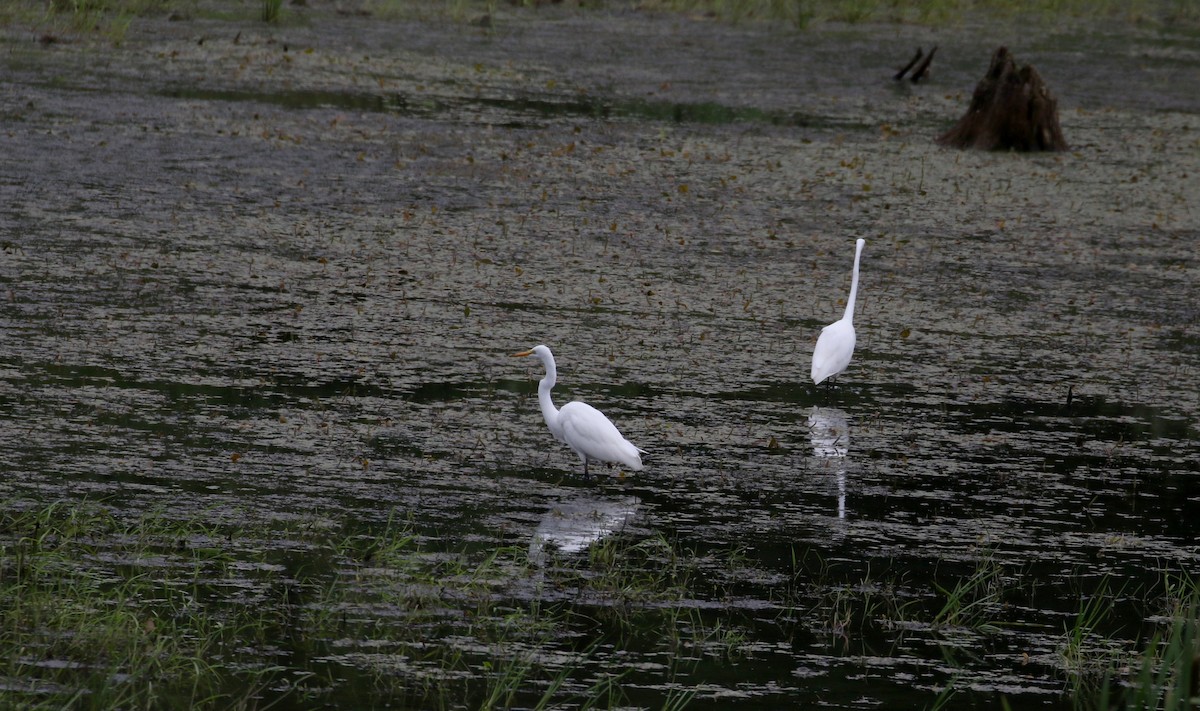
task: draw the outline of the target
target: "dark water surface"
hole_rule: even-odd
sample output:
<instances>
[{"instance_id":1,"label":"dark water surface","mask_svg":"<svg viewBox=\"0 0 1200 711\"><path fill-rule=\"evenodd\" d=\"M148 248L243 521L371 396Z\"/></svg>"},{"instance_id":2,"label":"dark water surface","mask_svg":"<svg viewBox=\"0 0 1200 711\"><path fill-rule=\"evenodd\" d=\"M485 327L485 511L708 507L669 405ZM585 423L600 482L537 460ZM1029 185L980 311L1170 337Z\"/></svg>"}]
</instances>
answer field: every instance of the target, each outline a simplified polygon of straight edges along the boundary
<instances>
[{"instance_id":1,"label":"dark water surface","mask_svg":"<svg viewBox=\"0 0 1200 711\"><path fill-rule=\"evenodd\" d=\"M219 521L304 522L371 533L405 519L429 552L480 561L499 548L521 561L495 581L494 602L518 611L568 600L578 615L570 636L541 640L536 659L552 669L594 644L568 688L617 672L628 707L656 708L689 689L696 708L926 708L952 683L956 708L1071 707L1066 631L1088 599L1107 591L1111 611L1094 638L1137 653L1167 607L1161 581L1200 565L1200 305L1200 55L1193 35L1111 26L1048 28L1027 38L1015 29L820 26L802 34L643 13L504 10L488 31L463 23L338 15L323 6L292 9L280 27L230 19L136 20L120 47L77 41L38 46L26 27L5 28L0 106L0 308L1 497L11 509L88 500L132 519L147 511ZM947 152L931 140L959 116L998 43L1035 65L1058 96L1071 153L1043 156ZM407 655L351 633L262 653L287 669L319 671L322 691L294 706L376 705L428 675ZM559 357L558 403L586 398L649 453L645 472L583 480L575 456L552 440L536 407L537 364L506 357L543 342ZM631 628L605 613L630 602L546 582L616 540L626 556L665 545L691 562L681 597L633 605ZM819 327L841 316L856 237L865 237L854 362L833 388L811 386L808 360ZM311 564L301 546L266 538L227 543L247 590ZM461 652L468 677L490 653L471 625L448 622L423 643ZM888 78L918 44L940 46L931 83L897 85ZM671 606L682 645L637 632L637 620ZM981 575L971 615L939 616L951 588ZM404 614L381 602L362 616L384 629ZM254 568L265 549L275 568Z\"/></svg>"}]
</instances>

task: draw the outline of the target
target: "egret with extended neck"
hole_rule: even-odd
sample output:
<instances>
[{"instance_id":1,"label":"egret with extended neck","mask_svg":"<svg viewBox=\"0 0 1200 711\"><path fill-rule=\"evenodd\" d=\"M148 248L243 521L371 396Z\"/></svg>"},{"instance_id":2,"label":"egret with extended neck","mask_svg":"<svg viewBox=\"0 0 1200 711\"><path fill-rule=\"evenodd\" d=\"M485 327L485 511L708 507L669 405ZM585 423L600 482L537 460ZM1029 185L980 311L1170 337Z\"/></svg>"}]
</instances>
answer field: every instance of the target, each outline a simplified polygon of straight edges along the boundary
<instances>
[{"instance_id":1,"label":"egret with extended neck","mask_svg":"<svg viewBox=\"0 0 1200 711\"><path fill-rule=\"evenodd\" d=\"M811 374L813 381L817 384L844 371L850 362L856 343L856 336L853 324L853 317L858 286L860 258L866 241L860 238L856 242L856 248L852 276L852 281L844 315L841 319L823 328L813 352Z\"/></svg>"},{"instance_id":2,"label":"egret with extended neck","mask_svg":"<svg viewBox=\"0 0 1200 711\"><path fill-rule=\"evenodd\" d=\"M576 400L557 409L552 400L551 392L556 382L556 364L550 349L544 345L539 345L529 350L514 354L513 357L533 356L539 359L546 369L546 376L539 381L538 396L539 404L546 423L554 437L568 445L583 461L585 475L589 475L588 466L589 460L622 464L634 471L642 471L641 450L624 438L613 423L602 412L587 404Z\"/></svg>"}]
</instances>

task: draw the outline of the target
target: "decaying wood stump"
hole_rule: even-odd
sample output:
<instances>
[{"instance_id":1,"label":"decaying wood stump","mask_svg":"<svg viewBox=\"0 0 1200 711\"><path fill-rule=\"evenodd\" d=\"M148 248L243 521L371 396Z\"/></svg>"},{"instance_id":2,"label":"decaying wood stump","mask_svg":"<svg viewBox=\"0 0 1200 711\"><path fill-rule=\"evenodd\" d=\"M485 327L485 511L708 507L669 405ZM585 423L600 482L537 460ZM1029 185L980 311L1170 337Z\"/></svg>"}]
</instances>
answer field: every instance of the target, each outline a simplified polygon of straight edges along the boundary
<instances>
[{"instance_id":1,"label":"decaying wood stump","mask_svg":"<svg viewBox=\"0 0 1200 711\"><path fill-rule=\"evenodd\" d=\"M967 112L956 125L936 139L938 144L960 148L972 148L985 150L1058 151L1069 150L1059 123L1056 101L1038 73L1030 64L1018 69L1007 47L999 47L995 52L985 77L977 84Z\"/></svg>"}]
</instances>

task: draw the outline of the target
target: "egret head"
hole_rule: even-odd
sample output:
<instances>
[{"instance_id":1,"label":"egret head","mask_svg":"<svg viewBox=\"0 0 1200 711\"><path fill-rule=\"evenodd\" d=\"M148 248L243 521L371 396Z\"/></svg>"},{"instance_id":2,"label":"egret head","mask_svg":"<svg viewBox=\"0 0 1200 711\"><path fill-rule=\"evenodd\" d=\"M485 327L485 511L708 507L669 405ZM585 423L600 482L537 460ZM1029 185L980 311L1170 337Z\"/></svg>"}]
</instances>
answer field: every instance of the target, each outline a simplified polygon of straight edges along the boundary
<instances>
[{"instance_id":1,"label":"egret head","mask_svg":"<svg viewBox=\"0 0 1200 711\"><path fill-rule=\"evenodd\" d=\"M544 345L538 345L531 349L513 354L512 357L521 357L534 356L544 363L552 357L550 349Z\"/></svg>"}]
</instances>

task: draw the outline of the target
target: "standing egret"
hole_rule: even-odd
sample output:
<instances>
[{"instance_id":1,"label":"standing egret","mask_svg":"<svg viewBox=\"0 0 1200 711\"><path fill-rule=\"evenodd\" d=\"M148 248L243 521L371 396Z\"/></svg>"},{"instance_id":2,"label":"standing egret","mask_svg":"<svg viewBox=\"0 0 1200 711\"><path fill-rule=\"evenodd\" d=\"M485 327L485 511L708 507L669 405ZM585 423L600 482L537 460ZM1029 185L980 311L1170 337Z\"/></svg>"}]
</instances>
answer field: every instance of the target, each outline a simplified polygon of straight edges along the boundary
<instances>
[{"instance_id":1,"label":"standing egret","mask_svg":"<svg viewBox=\"0 0 1200 711\"><path fill-rule=\"evenodd\" d=\"M513 357L536 356L546 368L546 376L539 381L538 395L540 407L546 423L554 437L566 444L583 460L584 474L588 475L588 460L620 463L635 471L641 471L643 467L640 454L644 452L624 438L613 423L601 412L588 404L578 401L569 402L560 409L554 406L550 393L556 382L556 364L550 349L544 345L539 345L529 350L514 354Z\"/></svg>"},{"instance_id":2,"label":"standing egret","mask_svg":"<svg viewBox=\"0 0 1200 711\"><path fill-rule=\"evenodd\" d=\"M855 307L856 294L858 285L860 257L866 241L860 238L856 242L856 248L852 276L852 282L844 315L841 319L823 328L813 352L811 374L813 381L817 384L844 371L850 362L856 342L856 337L852 319Z\"/></svg>"}]
</instances>

